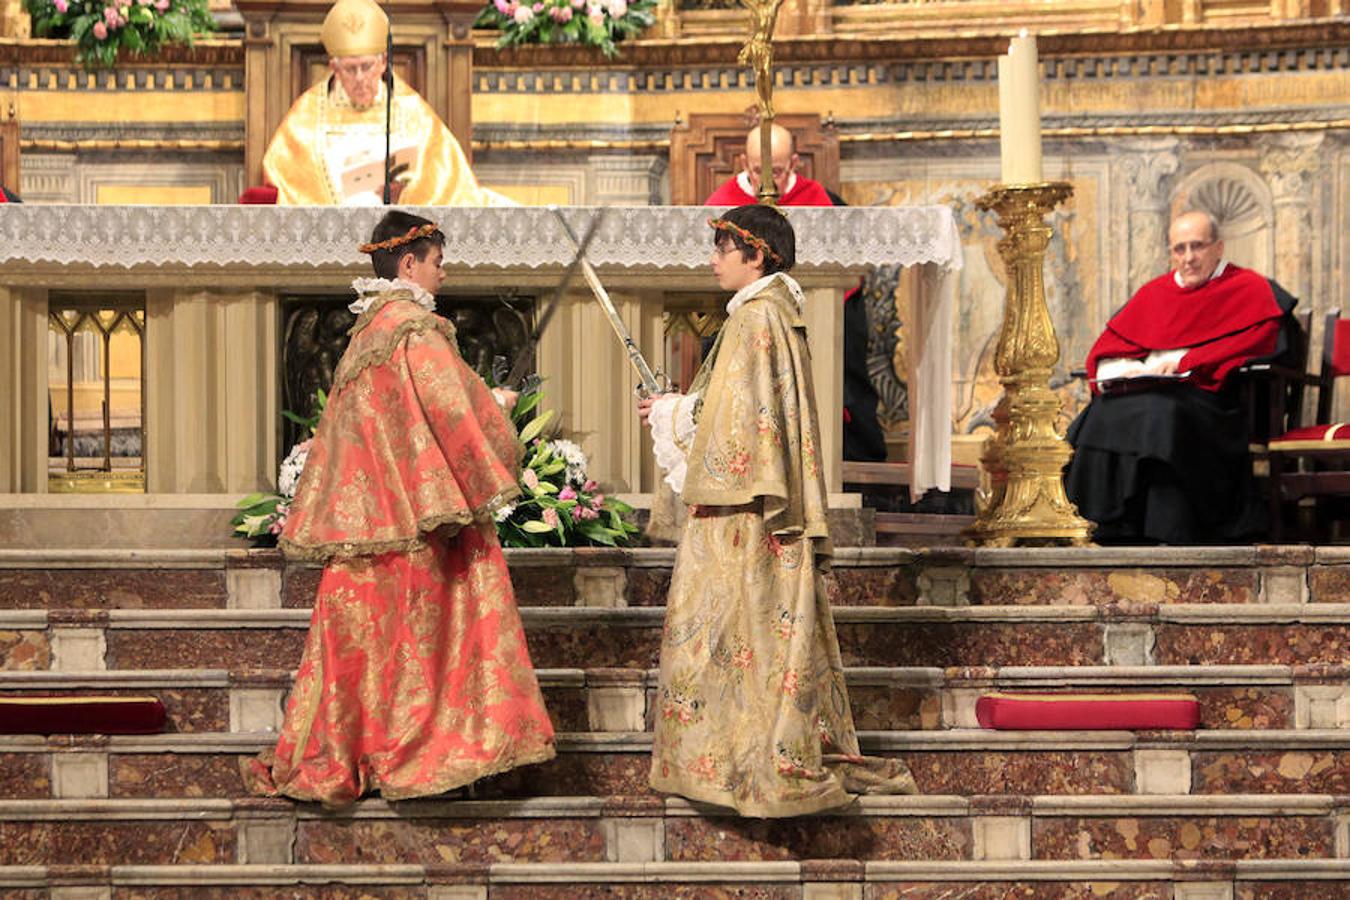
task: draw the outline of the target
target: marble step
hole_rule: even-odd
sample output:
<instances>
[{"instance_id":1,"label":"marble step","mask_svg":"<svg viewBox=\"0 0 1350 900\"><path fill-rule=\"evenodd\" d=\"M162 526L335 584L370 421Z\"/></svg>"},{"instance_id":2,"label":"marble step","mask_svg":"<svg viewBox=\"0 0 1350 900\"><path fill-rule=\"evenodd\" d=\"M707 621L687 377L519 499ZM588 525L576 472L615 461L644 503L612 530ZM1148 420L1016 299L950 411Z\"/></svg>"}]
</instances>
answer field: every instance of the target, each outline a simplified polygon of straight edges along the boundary
<instances>
[{"instance_id":1,"label":"marble step","mask_svg":"<svg viewBox=\"0 0 1350 900\"><path fill-rule=\"evenodd\" d=\"M975 706L980 694L990 691L1188 692L1199 698L1201 729L1350 729L1350 666L1149 666L970 667L945 669L929 667L851 667L844 669L856 726L865 730L976 728ZM215 732L277 729L294 673L283 669L129 669L106 671L0 671L0 695L18 696L112 694L152 694L165 702L170 732ZM648 668L544 668L537 672L555 728L564 731L637 731L651 728L656 671Z\"/></svg>"},{"instance_id":2,"label":"marble step","mask_svg":"<svg viewBox=\"0 0 1350 900\"><path fill-rule=\"evenodd\" d=\"M930 732L860 732L860 742L866 754L904 759L914 774L921 793L962 795L1219 794L1350 794L1350 730L1182 732L996 732L977 730ZM239 765L276 742L273 732L110 736L0 736L0 799L245 797ZM647 782L651 748L651 733L559 733L556 759L477 783L471 795L478 799L521 799L582 794L651 795Z\"/></svg>"},{"instance_id":3,"label":"marble step","mask_svg":"<svg viewBox=\"0 0 1350 900\"><path fill-rule=\"evenodd\" d=\"M1146 604L1106 608L1093 606L839 607L834 610L840 649L846 666L1158 665L1341 664L1350 658L1350 603L1290 604ZM100 669L297 666L311 615L306 609L113 610L0 610L0 669ZM636 608L526 608L522 612L532 659L537 666L652 667L658 663L664 607Z\"/></svg>"},{"instance_id":4,"label":"marble step","mask_svg":"<svg viewBox=\"0 0 1350 900\"><path fill-rule=\"evenodd\" d=\"M762 900L881 900L953 898L972 900L1014 896L1054 900L1091 897L1100 900L1206 900L1217 897L1252 900L1340 900L1350 893L1350 872L1343 860L1275 860L1241 859L1230 862L1152 860L1012 861L864 861L851 858L795 861L741 862L646 862L426 864L205 864L86 866L0 866L0 890L15 898L56 885L122 897L190 896L204 900L284 894L287 898L398 897L413 900L615 900L668 900L672 897L751 897Z\"/></svg>"},{"instance_id":5,"label":"marble step","mask_svg":"<svg viewBox=\"0 0 1350 900\"><path fill-rule=\"evenodd\" d=\"M0 800L0 866L269 863L330 864L584 863L625 862L713 863L847 859L900 862L1135 860L1326 860L1347 864L1345 841L1350 798L1311 794L1270 796L1234 794L1223 796L961 796L864 797L840 811L786 820L744 819L678 798L607 796L537 797L521 800L426 799L392 803L369 799L337 812L284 800L249 799L97 800Z\"/></svg>"},{"instance_id":6,"label":"marble step","mask_svg":"<svg viewBox=\"0 0 1350 900\"><path fill-rule=\"evenodd\" d=\"M967 549L839 548L829 582L835 605L1114 605L1118 604L1342 602L1350 595L1350 547L1251 546L1224 548L1119 548ZM91 609L142 608L304 607L310 605L320 569L308 564L284 564L277 551L219 550L0 550L0 609L76 608ZM671 549L508 550L506 554L521 606L645 606L662 604L675 554Z\"/></svg>"}]
</instances>

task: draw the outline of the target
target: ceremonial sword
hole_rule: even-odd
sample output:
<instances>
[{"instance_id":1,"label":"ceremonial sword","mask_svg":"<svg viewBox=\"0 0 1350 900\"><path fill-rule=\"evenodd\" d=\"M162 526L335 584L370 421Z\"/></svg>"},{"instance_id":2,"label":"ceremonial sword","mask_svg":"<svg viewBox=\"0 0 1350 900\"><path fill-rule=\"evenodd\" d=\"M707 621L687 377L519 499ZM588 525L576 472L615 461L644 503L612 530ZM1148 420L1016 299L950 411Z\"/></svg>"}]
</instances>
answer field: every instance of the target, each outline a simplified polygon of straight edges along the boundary
<instances>
[{"instance_id":1,"label":"ceremonial sword","mask_svg":"<svg viewBox=\"0 0 1350 900\"><path fill-rule=\"evenodd\" d=\"M558 206L550 206L552 212L556 215L573 246L577 248L577 257L584 277L626 351L630 362L637 371L640 383L636 391L641 398L666 392L669 388L669 381L665 374L651 368L637 346L590 262L585 257L587 240L580 241Z\"/></svg>"},{"instance_id":2,"label":"ceremonial sword","mask_svg":"<svg viewBox=\"0 0 1350 900\"><path fill-rule=\"evenodd\" d=\"M558 306L579 265L589 268L584 255L607 211L601 207L592 219L583 238L579 243L569 229L569 234L576 249L576 254L561 278L552 297L543 310L528 340L510 370L503 376L495 365L494 376L499 386L520 392L530 389L534 385L526 385L527 375L533 364L533 357L543 333Z\"/></svg>"}]
</instances>

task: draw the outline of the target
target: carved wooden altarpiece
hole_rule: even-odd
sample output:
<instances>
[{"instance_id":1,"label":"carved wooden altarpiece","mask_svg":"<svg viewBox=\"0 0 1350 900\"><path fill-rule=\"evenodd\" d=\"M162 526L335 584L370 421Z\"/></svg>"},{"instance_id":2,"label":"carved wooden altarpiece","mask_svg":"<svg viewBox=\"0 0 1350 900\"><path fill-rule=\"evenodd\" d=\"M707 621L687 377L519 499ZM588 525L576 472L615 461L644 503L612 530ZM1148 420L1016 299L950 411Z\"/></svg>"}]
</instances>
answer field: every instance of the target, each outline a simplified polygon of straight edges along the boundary
<instances>
[{"instance_id":1,"label":"carved wooden altarpiece","mask_svg":"<svg viewBox=\"0 0 1350 900\"><path fill-rule=\"evenodd\" d=\"M726 179L739 171L738 159L745 151L746 133L757 123L753 111L749 114L691 114L686 123L677 124L671 133L670 170L671 205L699 205ZM837 132L831 124L823 123L817 114L778 114L773 121L793 133L795 149L800 159L799 174L821 182L827 189L837 192L839 187L839 144Z\"/></svg>"}]
</instances>

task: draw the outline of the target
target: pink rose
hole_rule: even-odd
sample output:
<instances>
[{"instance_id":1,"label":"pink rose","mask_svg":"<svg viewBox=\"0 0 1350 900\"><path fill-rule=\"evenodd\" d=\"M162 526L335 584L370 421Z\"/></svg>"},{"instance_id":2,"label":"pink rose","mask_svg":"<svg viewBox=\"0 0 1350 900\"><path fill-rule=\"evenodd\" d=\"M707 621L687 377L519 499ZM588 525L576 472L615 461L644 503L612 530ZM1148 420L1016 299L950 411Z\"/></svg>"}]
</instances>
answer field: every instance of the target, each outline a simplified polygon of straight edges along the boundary
<instances>
[{"instance_id":1,"label":"pink rose","mask_svg":"<svg viewBox=\"0 0 1350 900\"><path fill-rule=\"evenodd\" d=\"M596 494L591 498L590 505L591 509L599 511L602 508L605 498L604 494Z\"/></svg>"},{"instance_id":2,"label":"pink rose","mask_svg":"<svg viewBox=\"0 0 1350 900\"><path fill-rule=\"evenodd\" d=\"M573 500L577 498L577 495L574 489L570 485L562 488L558 496L558 500Z\"/></svg>"},{"instance_id":3,"label":"pink rose","mask_svg":"<svg viewBox=\"0 0 1350 900\"><path fill-rule=\"evenodd\" d=\"M586 492L594 492L599 486L597 482L592 479L588 479L584 484L582 490Z\"/></svg>"},{"instance_id":4,"label":"pink rose","mask_svg":"<svg viewBox=\"0 0 1350 900\"><path fill-rule=\"evenodd\" d=\"M573 521L581 521L584 517L585 508L579 505L571 508L571 514Z\"/></svg>"},{"instance_id":5,"label":"pink rose","mask_svg":"<svg viewBox=\"0 0 1350 900\"><path fill-rule=\"evenodd\" d=\"M539 483L538 475L535 470L528 468L522 473L521 480L527 488L534 490L538 487Z\"/></svg>"},{"instance_id":6,"label":"pink rose","mask_svg":"<svg viewBox=\"0 0 1350 900\"><path fill-rule=\"evenodd\" d=\"M509 16L511 13L509 3L505 0L494 0L494 5L499 13L505 16Z\"/></svg>"},{"instance_id":7,"label":"pink rose","mask_svg":"<svg viewBox=\"0 0 1350 900\"><path fill-rule=\"evenodd\" d=\"M104 8L103 17L108 26L115 27L118 19L118 14L115 6L109 6Z\"/></svg>"},{"instance_id":8,"label":"pink rose","mask_svg":"<svg viewBox=\"0 0 1350 900\"><path fill-rule=\"evenodd\" d=\"M523 5L516 9L512 17L516 23L521 25L528 24L534 18L534 14L531 8Z\"/></svg>"},{"instance_id":9,"label":"pink rose","mask_svg":"<svg viewBox=\"0 0 1350 900\"><path fill-rule=\"evenodd\" d=\"M559 524L559 518L556 509L552 508L547 508L543 510L542 521L551 528L557 528Z\"/></svg>"},{"instance_id":10,"label":"pink rose","mask_svg":"<svg viewBox=\"0 0 1350 900\"><path fill-rule=\"evenodd\" d=\"M54 0L54 4L59 13L65 14L69 9L67 0Z\"/></svg>"},{"instance_id":11,"label":"pink rose","mask_svg":"<svg viewBox=\"0 0 1350 900\"><path fill-rule=\"evenodd\" d=\"M539 13L544 10L545 4L541 2L537 2L532 5L532 9L534 13Z\"/></svg>"},{"instance_id":12,"label":"pink rose","mask_svg":"<svg viewBox=\"0 0 1350 900\"><path fill-rule=\"evenodd\" d=\"M108 35L108 29L104 22L100 21L93 24L92 31L96 39L101 41L106 39Z\"/></svg>"},{"instance_id":13,"label":"pink rose","mask_svg":"<svg viewBox=\"0 0 1350 900\"><path fill-rule=\"evenodd\" d=\"M565 23L571 20L573 16L573 10L569 7L551 7L550 14L553 19L560 23Z\"/></svg>"},{"instance_id":14,"label":"pink rose","mask_svg":"<svg viewBox=\"0 0 1350 900\"><path fill-rule=\"evenodd\" d=\"M154 4L155 9L162 13L169 9L171 4L170 0L157 0Z\"/></svg>"}]
</instances>

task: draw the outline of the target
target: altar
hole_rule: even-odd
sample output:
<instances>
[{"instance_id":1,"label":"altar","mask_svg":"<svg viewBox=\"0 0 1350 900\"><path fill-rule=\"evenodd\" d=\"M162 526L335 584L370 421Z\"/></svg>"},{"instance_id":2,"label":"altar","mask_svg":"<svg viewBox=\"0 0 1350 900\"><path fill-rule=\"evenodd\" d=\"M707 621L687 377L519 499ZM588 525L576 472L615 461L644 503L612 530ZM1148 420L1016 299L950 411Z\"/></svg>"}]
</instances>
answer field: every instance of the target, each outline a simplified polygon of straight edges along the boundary
<instances>
[{"instance_id":1,"label":"altar","mask_svg":"<svg viewBox=\"0 0 1350 900\"><path fill-rule=\"evenodd\" d=\"M356 249L381 214L379 209L12 205L0 208L0 457L0 494L45 494L53 429L49 331L63 306L95 310L120 304L141 317L143 491L148 495L238 495L273 485L288 439L281 413L288 401L281 386L291 324L282 314L308 301L316 311L345 309L351 278L369 275L368 262ZM895 263L917 268L909 329L913 490L947 489L950 467L951 331L961 247L952 211L944 206L897 208L794 208L787 211L798 234L796 277L806 291L808 329L829 487L841 486L841 416L827 413L842 409L842 293L867 267ZM636 378L597 303L578 276L565 296L537 351L537 371L545 378L546 406L559 412L562 431L587 450L595 477L612 492L650 492L658 476L633 406ZM665 366L665 315L684 296L718 294L707 264L711 249L706 210L688 207L611 207L587 252L636 342L653 365ZM499 305L521 311L526 323L552 295L574 251L551 209L414 209L440 223L447 237L445 299L475 295L491 316ZM583 231L596 208L563 209L576 230Z\"/></svg>"}]
</instances>

